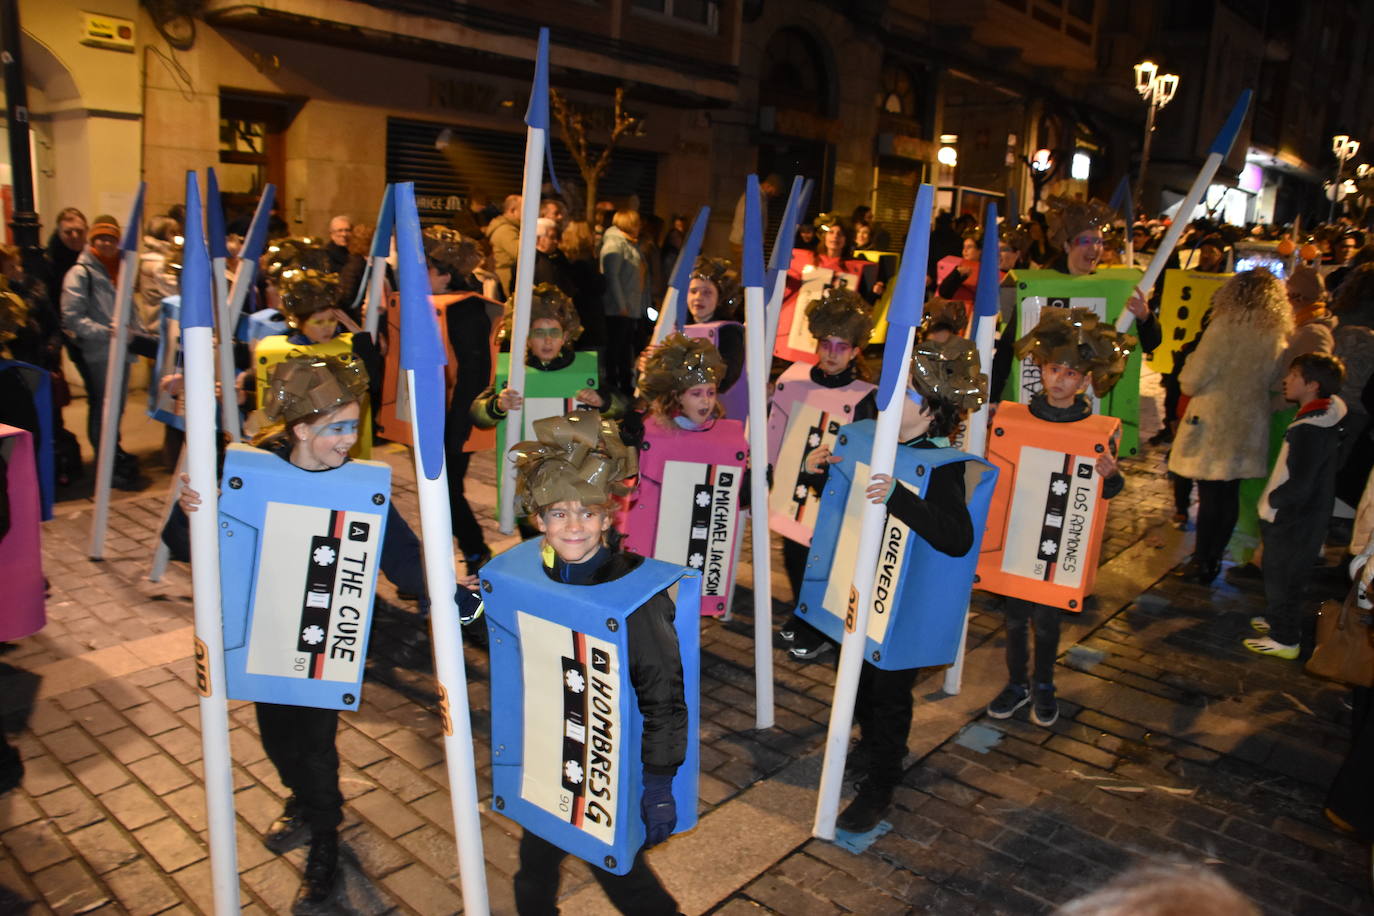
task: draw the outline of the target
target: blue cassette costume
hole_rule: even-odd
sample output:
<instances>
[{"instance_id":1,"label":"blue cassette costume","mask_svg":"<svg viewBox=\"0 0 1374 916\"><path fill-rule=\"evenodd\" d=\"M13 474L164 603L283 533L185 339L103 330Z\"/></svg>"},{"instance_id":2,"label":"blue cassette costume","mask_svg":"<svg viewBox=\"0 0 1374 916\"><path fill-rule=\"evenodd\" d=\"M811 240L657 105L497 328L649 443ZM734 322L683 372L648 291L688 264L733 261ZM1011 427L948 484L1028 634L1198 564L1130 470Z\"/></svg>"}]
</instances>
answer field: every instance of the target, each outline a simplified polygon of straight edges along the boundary
<instances>
[{"instance_id":1,"label":"blue cassette costume","mask_svg":"<svg viewBox=\"0 0 1374 916\"><path fill-rule=\"evenodd\" d=\"M956 657L988 508L997 477L997 469L981 459L923 438L898 449L893 477L902 484L889 496L887 521L869 618L865 658L878 669L895 670L951 664ZM798 612L805 621L838 642L845 631L858 531L876 422L864 419L843 428L834 453L842 460L830 468L804 576Z\"/></svg>"},{"instance_id":2,"label":"blue cassette costume","mask_svg":"<svg viewBox=\"0 0 1374 916\"><path fill-rule=\"evenodd\" d=\"M671 776L678 815L675 833L692 828L696 822L699 637L697 614L699 575L689 569L602 548L603 557L573 567L543 552L543 542L532 539L502 554L483 567L483 598L489 625L492 680L493 806L549 842L612 874L626 875L646 837L639 810L643 770ZM578 584L579 566L594 566ZM676 601L667 593L676 585Z\"/></svg>"}]
</instances>

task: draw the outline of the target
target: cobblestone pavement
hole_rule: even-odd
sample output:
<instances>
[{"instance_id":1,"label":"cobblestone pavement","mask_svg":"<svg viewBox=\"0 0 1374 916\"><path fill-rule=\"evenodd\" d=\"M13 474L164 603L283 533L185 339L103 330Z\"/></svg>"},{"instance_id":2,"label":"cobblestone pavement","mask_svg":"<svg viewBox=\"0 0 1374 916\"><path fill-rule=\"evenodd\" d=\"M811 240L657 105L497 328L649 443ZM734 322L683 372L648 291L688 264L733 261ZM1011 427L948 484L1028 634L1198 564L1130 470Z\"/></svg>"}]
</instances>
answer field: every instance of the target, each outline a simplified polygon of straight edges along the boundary
<instances>
[{"instance_id":1,"label":"cobblestone pavement","mask_svg":"<svg viewBox=\"0 0 1374 916\"><path fill-rule=\"evenodd\" d=\"M835 661L803 665L776 651L776 727L753 730L752 595L741 587L731 622L703 622L701 825L649 855L687 913L1036 913L1100 882L1142 855L1164 853L1214 864L1272 913L1372 913L1365 849L1329 828L1320 813L1323 790L1345 747L1344 691L1305 677L1296 664L1249 656L1238 644L1259 597L1221 585L1209 590L1160 577L1187 553L1188 539L1167 524L1169 501L1161 454L1152 451L1124 462L1131 484L1113 505L1095 603L1065 624L1059 675L1062 717L1050 730L1019 717L998 723L981 711L1004 682L999 616L990 597L975 593L963 691L945 695L942 669L927 672L918 685L908 773L889 820L894 828L860 856L809 836ZM189 577L176 565L156 584L145 579L163 496L156 489L115 502L105 562L85 558L90 503L66 502L45 529L45 569L51 584L48 627L0 655L6 728L25 756L24 786L0 797L0 912L190 913L207 911L209 883L196 697L191 685ZM338 736L346 810L340 912L443 914L461 909L427 627L413 607L382 585L362 710L342 717ZM251 708L236 702L230 710L243 907L249 913L285 913L301 877L303 849L275 857L261 841L282 804L283 791L261 750ZM493 911L510 912L518 830L485 807L490 792L488 683L485 653L466 648ZM564 913L609 912L585 865L570 860L563 870ZM396 502L404 515L416 519L414 491L402 452L383 451L396 467ZM475 503L491 502L492 461L485 455L473 465ZM779 558L774 557L776 590L786 592ZM512 542L491 530L493 548Z\"/></svg>"}]
</instances>

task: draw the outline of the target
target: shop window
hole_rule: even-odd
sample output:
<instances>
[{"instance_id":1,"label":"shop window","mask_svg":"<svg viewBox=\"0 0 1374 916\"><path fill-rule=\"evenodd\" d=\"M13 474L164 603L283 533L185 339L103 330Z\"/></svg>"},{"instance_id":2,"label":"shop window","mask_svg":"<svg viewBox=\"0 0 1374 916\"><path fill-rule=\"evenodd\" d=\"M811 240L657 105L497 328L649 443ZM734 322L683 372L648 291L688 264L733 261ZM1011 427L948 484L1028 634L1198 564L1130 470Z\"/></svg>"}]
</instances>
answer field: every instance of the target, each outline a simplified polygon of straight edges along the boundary
<instances>
[{"instance_id":1,"label":"shop window","mask_svg":"<svg viewBox=\"0 0 1374 916\"><path fill-rule=\"evenodd\" d=\"M264 186L269 183L276 185L278 201L286 199L285 180L285 133L301 104L298 99L226 91L221 93L218 162L216 170L227 221L229 225L246 216L250 217Z\"/></svg>"}]
</instances>

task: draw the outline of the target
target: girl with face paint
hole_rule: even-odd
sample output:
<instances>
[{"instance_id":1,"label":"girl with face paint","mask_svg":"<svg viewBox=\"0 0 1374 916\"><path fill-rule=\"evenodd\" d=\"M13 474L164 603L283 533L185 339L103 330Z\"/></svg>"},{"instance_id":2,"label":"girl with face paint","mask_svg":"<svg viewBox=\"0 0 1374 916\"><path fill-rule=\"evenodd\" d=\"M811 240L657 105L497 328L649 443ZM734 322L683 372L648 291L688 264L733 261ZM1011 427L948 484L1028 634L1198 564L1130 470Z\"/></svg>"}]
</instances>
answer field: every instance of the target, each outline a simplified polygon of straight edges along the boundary
<instances>
[{"instance_id":1,"label":"girl with face paint","mask_svg":"<svg viewBox=\"0 0 1374 916\"><path fill-rule=\"evenodd\" d=\"M279 853L295 847L308 835L310 843L297 904L319 904L331 897L337 872L339 827L343 801L339 785L336 737L338 710L257 701L255 708L263 748L289 793L281 814L266 830L265 845ZM367 373L357 358L299 356L284 360L275 367L268 386L263 414L270 425L255 437L254 444L272 452L300 470L321 476L311 481L312 489L330 487L329 474L349 461L349 450L358 437L361 402L369 386ZM379 567L400 593L425 594L425 581L419 542L390 499ZM199 510L201 495L186 485L163 535L174 559L190 560L188 513ZM457 602L466 624L477 622L481 602L472 591L475 578L460 578Z\"/></svg>"}]
</instances>

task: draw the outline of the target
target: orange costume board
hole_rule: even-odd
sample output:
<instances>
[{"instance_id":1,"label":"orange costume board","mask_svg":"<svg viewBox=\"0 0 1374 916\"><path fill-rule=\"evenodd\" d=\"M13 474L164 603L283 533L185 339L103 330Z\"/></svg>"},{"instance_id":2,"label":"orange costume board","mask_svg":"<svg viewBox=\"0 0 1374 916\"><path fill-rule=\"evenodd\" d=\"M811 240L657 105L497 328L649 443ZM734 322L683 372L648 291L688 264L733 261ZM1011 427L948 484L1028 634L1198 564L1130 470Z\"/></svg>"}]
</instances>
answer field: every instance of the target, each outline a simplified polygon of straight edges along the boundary
<instances>
[{"instance_id":1,"label":"orange costume board","mask_svg":"<svg viewBox=\"0 0 1374 916\"><path fill-rule=\"evenodd\" d=\"M381 400L376 413L377 432L383 438L409 446L413 445L409 415L409 400L399 364L400 344L400 314L398 294L393 293L390 298L387 316L389 346L385 357ZM502 314L502 306L475 293L464 293L431 296L447 361L445 368L446 406L451 399L457 378L458 364L448 332L447 313L449 308L486 308L491 326L489 342L491 373L488 384L494 379L497 349L497 334ZM495 428L481 429L472 424L463 449L466 453L493 449L496 442Z\"/></svg>"},{"instance_id":2,"label":"orange costume board","mask_svg":"<svg viewBox=\"0 0 1374 916\"><path fill-rule=\"evenodd\" d=\"M1122 426L1118 418L1095 415L1073 422L1059 423L1036 419L1025 405L1004 401L996 414L987 446L987 458L1000 472L987 518L975 580L978 589L1079 612L1084 598L1093 591L1108 507L1102 496L1103 479L1096 469L1097 458L1114 447Z\"/></svg>"}]
</instances>

